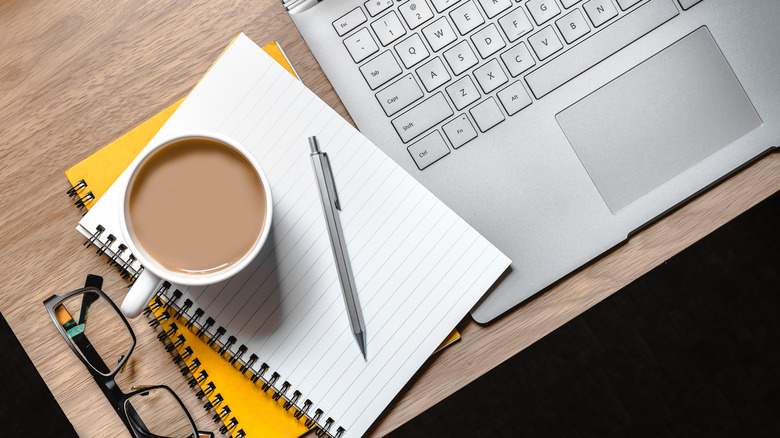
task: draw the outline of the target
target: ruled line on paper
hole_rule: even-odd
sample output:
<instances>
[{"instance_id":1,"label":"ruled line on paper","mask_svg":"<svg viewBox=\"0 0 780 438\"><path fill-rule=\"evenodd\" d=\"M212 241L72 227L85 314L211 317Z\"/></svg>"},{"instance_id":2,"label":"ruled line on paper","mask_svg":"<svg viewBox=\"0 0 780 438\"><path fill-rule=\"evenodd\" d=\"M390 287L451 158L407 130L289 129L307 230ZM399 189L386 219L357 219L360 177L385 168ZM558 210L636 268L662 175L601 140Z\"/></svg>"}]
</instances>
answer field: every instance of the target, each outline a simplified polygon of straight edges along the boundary
<instances>
[{"instance_id":1,"label":"ruled line on paper","mask_svg":"<svg viewBox=\"0 0 780 438\"><path fill-rule=\"evenodd\" d=\"M216 320L212 330L220 326L279 374L347 430L345 438L362 434L445 336L509 264L509 260L308 89L262 53L261 49L241 34L157 134L162 137L189 130L214 131L233 137L250 150L270 177L274 212L271 240L249 267L229 280L206 287L182 288L183 298L193 300L193 309L204 309L203 323L208 316ZM329 154L343 206L341 218L369 335L368 362L362 359L349 328L311 167L308 159L307 136L317 135L324 150ZM102 222L107 229L118 229L115 211L119 194L113 186L79 222L82 234ZM376 386L383 390L371 398ZM124 173L116 183L127 181Z\"/></svg>"},{"instance_id":2,"label":"ruled line on paper","mask_svg":"<svg viewBox=\"0 0 780 438\"><path fill-rule=\"evenodd\" d=\"M360 399L355 398L353 402L343 410L353 413L350 416L354 418L361 418L362 414L370 406L367 402L364 406L362 410L352 412L351 408ZM384 389L393 379L403 367L399 366L394 372L391 378L390 378L378 389L375 387L370 387L374 395L382 394ZM468 288L464 289L464 292L461 297L467 293L474 284L478 281L479 277L487 271L492 263L494 263L500 256L500 254L496 254L491 263L486 265L479 276L475 276L474 280ZM425 338L421 336L416 337L419 341L416 346L418 348L423 343ZM368 389L367 385L362 392ZM484 254L487 248L481 253ZM409 339L414 339L414 337L410 337Z\"/></svg>"}]
</instances>

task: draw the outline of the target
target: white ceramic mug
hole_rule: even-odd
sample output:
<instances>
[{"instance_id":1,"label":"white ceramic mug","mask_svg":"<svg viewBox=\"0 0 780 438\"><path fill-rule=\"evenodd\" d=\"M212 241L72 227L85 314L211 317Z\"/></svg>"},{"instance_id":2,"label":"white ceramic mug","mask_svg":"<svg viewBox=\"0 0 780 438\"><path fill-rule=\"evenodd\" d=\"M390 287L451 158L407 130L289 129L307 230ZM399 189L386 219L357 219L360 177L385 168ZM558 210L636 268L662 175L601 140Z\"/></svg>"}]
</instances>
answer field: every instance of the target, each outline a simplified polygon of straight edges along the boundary
<instances>
[{"instance_id":1,"label":"white ceramic mug","mask_svg":"<svg viewBox=\"0 0 780 438\"><path fill-rule=\"evenodd\" d=\"M203 286L226 280L244 269L257 255L267 240L270 231L272 219L272 202L270 185L266 175L252 154L238 142L226 136L211 132L189 132L159 140L145 149L133 165L130 178L123 187L119 208L119 217L121 229L126 244L144 268L141 274L135 281L121 305L122 312L129 317L137 317L151 299L161 279L180 286ZM191 138L202 138L215 140L231 148L245 158L256 172L263 186L266 200L266 214L263 229L251 249L241 258L223 269L207 273L190 274L170 271L152 258L137 241L129 221L129 195L139 171L156 152L169 145Z\"/></svg>"}]
</instances>

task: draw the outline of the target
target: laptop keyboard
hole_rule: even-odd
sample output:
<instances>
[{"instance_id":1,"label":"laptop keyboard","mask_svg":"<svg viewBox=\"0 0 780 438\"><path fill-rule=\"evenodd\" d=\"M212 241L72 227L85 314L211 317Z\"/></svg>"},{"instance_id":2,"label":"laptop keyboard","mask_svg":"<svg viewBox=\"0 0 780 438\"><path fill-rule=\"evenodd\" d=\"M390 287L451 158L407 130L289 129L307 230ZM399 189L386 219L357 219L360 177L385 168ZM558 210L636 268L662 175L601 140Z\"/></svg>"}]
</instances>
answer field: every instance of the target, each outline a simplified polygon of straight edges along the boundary
<instances>
[{"instance_id":1,"label":"laptop keyboard","mask_svg":"<svg viewBox=\"0 0 780 438\"><path fill-rule=\"evenodd\" d=\"M516 116L539 99L677 15L677 3L671 0L369 0L332 23L334 28L389 120L420 170L425 168L511 117ZM686 10L698 0L678 0Z\"/></svg>"}]
</instances>

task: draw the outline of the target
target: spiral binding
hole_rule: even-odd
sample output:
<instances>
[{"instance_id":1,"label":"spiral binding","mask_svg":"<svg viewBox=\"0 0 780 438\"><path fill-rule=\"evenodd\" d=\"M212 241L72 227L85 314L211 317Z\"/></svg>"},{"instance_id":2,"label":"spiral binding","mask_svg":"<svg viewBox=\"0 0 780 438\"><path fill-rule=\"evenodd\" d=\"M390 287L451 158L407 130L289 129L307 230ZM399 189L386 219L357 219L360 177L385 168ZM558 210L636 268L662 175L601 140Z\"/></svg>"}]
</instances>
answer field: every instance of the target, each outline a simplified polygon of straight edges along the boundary
<instances>
[{"instance_id":1,"label":"spiral binding","mask_svg":"<svg viewBox=\"0 0 780 438\"><path fill-rule=\"evenodd\" d=\"M290 381L284 381L278 386L281 376L278 372L272 372L266 378L271 366L263 362L258 366L259 357L254 353L244 360L248 348L243 344L234 349L237 339L231 335L224 341L220 340L226 333L225 328L220 326L215 330L210 330L216 322L213 318L207 317L204 323L199 322L204 315L204 311L198 308L190 312L194 302L188 299L179 304L182 294L178 289L168 295L171 285L166 282L158 290L155 297L145 311L146 316L151 315L149 324L154 327L165 321L169 328L160 332L159 339L164 343L168 343L166 350L174 354L173 362L181 366L181 374L193 376L188 383L192 388L201 383L201 388L195 396L199 399L206 399L203 408L207 411L215 410L213 421L224 423L218 431L239 438L245 438L246 434L243 429L239 429L239 420L230 416L231 411L219 392L216 384L209 380L208 373L200 368L201 364L197 357L192 358L193 350L186 346L180 355L176 348L187 343L185 334L177 333L180 329L175 322L167 323L172 314L194 335L206 341L208 345L224 357L254 384L260 385L263 391L273 390L272 399L280 402L285 410L292 411L294 418L299 419L305 418L305 426L310 429L319 437L340 438L345 432L344 427L338 427L335 433L330 431L336 421L327 416L323 422L324 411L318 408L310 415L314 403L309 399L305 399L301 404L302 392L293 389ZM160 316L154 316L150 311L164 309Z\"/></svg>"},{"instance_id":2,"label":"spiral binding","mask_svg":"<svg viewBox=\"0 0 780 438\"><path fill-rule=\"evenodd\" d=\"M69 197L78 197L74 204L79 208L84 208L88 202L93 201L95 197L92 191L89 191L82 196L79 192L87 188L88 185L84 179L81 179L66 192Z\"/></svg>"},{"instance_id":3,"label":"spiral binding","mask_svg":"<svg viewBox=\"0 0 780 438\"><path fill-rule=\"evenodd\" d=\"M109 233L107 237L103 238L107 230L102 225L98 225L94 232L89 232L90 236L83 245L89 247L93 245L97 248L97 254L100 255L104 254L108 256L108 264L117 268L122 276L132 284L143 271L143 266L137 263L136 257L128 251L129 248L123 243L119 242L117 237L113 234Z\"/></svg>"},{"instance_id":4,"label":"spiral binding","mask_svg":"<svg viewBox=\"0 0 780 438\"><path fill-rule=\"evenodd\" d=\"M80 190L87 188L87 184L84 179L81 179L73 186L67 191L67 195L70 197L76 196Z\"/></svg>"}]
</instances>

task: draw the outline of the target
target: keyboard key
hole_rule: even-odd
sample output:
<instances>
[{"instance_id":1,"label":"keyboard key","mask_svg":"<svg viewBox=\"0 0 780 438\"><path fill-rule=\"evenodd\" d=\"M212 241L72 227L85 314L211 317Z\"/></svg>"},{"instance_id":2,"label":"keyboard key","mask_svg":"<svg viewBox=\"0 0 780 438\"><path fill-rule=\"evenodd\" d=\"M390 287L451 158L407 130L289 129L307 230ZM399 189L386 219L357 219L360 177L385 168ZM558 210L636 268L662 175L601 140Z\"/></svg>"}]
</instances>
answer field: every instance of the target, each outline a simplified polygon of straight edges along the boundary
<instances>
[{"instance_id":1,"label":"keyboard key","mask_svg":"<svg viewBox=\"0 0 780 438\"><path fill-rule=\"evenodd\" d=\"M450 80L451 78L440 58L437 57L417 69L416 71L427 91L431 92L432 91Z\"/></svg>"},{"instance_id":2,"label":"keyboard key","mask_svg":"<svg viewBox=\"0 0 780 438\"><path fill-rule=\"evenodd\" d=\"M384 12L388 8L393 5L393 0L369 0L362 4L367 8L369 16L376 17L380 12Z\"/></svg>"},{"instance_id":3,"label":"keyboard key","mask_svg":"<svg viewBox=\"0 0 780 438\"><path fill-rule=\"evenodd\" d=\"M492 18L504 11L512 6L512 0L478 0L485 12L488 18Z\"/></svg>"},{"instance_id":4,"label":"keyboard key","mask_svg":"<svg viewBox=\"0 0 780 438\"><path fill-rule=\"evenodd\" d=\"M364 5L372 17L375 16L384 11L393 5L393 0L369 0L364 3Z\"/></svg>"},{"instance_id":5,"label":"keyboard key","mask_svg":"<svg viewBox=\"0 0 780 438\"><path fill-rule=\"evenodd\" d=\"M451 85L445 88L445 89L453 102L457 110L461 110L472 103L478 100L480 96L478 91L472 80L469 76L464 76L464 77L455 82Z\"/></svg>"},{"instance_id":6,"label":"keyboard key","mask_svg":"<svg viewBox=\"0 0 780 438\"><path fill-rule=\"evenodd\" d=\"M454 148L458 148L477 137L477 132L468 118L465 114L462 114L452 121L445 124L442 128Z\"/></svg>"},{"instance_id":7,"label":"keyboard key","mask_svg":"<svg viewBox=\"0 0 780 438\"><path fill-rule=\"evenodd\" d=\"M372 90L377 88L386 83L403 72L401 68L390 51L385 51L377 57L366 63L359 68L364 77Z\"/></svg>"},{"instance_id":8,"label":"keyboard key","mask_svg":"<svg viewBox=\"0 0 780 438\"><path fill-rule=\"evenodd\" d=\"M462 36L465 35L484 23L484 19L479 11L473 1L468 1L457 8L450 13L452 19Z\"/></svg>"},{"instance_id":9,"label":"keyboard key","mask_svg":"<svg viewBox=\"0 0 780 438\"><path fill-rule=\"evenodd\" d=\"M540 98L567 82L677 15L678 11L672 0L652 0L635 9L613 24L596 33L576 46L526 76L526 81L536 98Z\"/></svg>"},{"instance_id":10,"label":"keyboard key","mask_svg":"<svg viewBox=\"0 0 780 438\"><path fill-rule=\"evenodd\" d=\"M491 23L483 29L471 36L471 38L482 58L487 58L506 46L504 41L495 25Z\"/></svg>"},{"instance_id":11,"label":"keyboard key","mask_svg":"<svg viewBox=\"0 0 780 438\"><path fill-rule=\"evenodd\" d=\"M418 34L414 34L394 47L405 66L409 68L417 64L429 56L429 52Z\"/></svg>"},{"instance_id":12,"label":"keyboard key","mask_svg":"<svg viewBox=\"0 0 780 438\"><path fill-rule=\"evenodd\" d=\"M561 12L554 0L529 0L526 5L528 8L537 25L541 25L556 16Z\"/></svg>"},{"instance_id":13,"label":"keyboard key","mask_svg":"<svg viewBox=\"0 0 780 438\"><path fill-rule=\"evenodd\" d=\"M610 0L591 0L582 5L586 12L594 26L594 27L598 27L615 17L618 13Z\"/></svg>"},{"instance_id":14,"label":"keyboard key","mask_svg":"<svg viewBox=\"0 0 780 438\"><path fill-rule=\"evenodd\" d=\"M417 100L423 97L423 92L410 73L376 94L376 97L388 117L398 112Z\"/></svg>"},{"instance_id":15,"label":"keyboard key","mask_svg":"<svg viewBox=\"0 0 780 438\"><path fill-rule=\"evenodd\" d=\"M410 0L398 7L399 11L407 23L410 29L414 29L433 17L433 12L424 0Z\"/></svg>"},{"instance_id":16,"label":"keyboard key","mask_svg":"<svg viewBox=\"0 0 780 438\"><path fill-rule=\"evenodd\" d=\"M544 60L564 47L563 46L551 26L547 26L527 39L540 60Z\"/></svg>"},{"instance_id":17,"label":"keyboard key","mask_svg":"<svg viewBox=\"0 0 780 438\"><path fill-rule=\"evenodd\" d=\"M567 9L572 7L574 5L583 0L561 0L562 5Z\"/></svg>"},{"instance_id":18,"label":"keyboard key","mask_svg":"<svg viewBox=\"0 0 780 438\"><path fill-rule=\"evenodd\" d=\"M642 0L617 0L618 4L623 11L627 10L628 9L641 1ZM699 0L693 0L696 1L701 1Z\"/></svg>"},{"instance_id":19,"label":"keyboard key","mask_svg":"<svg viewBox=\"0 0 780 438\"><path fill-rule=\"evenodd\" d=\"M505 120L504 116L495 101L494 97L489 97L488 99L472 108L469 112L470 112L481 132L485 132Z\"/></svg>"},{"instance_id":20,"label":"keyboard key","mask_svg":"<svg viewBox=\"0 0 780 438\"><path fill-rule=\"evenodd\" d=\"M391 121L393 125L403 142L406 143L444 120L454 114L442 92L438 92L431 97Z\"/></svg>"},{"instance_id":21,"label":"keyboard key","mask_svg":"<svg viewBox=\"0 0 780 438\"><path fill-rule=\"evenodd\" d=\"M702 0L679 0L680 3L683 9L686 10L690 8L701 1Z\"/></svg>"},{"instance_id":22,"label":"keyboard key","mask_svg":"<svg viewBox=\"0 0 780 438\"><path fill-rule=\"evenodd\" d=\"M473 74L479 83L485 94L489 93L508 81L506 76L501 68L497 59L493 59L481 67L474 70Z\"/></svg>"},{"instance_id":23,"label":"keyboard key","mask_svg":"<svg viewBox=\"0 0 780 438\"><path fill-rule=\"evenodd\" d=\"M465 71L478 63L478 59L471 48L467 40L463 40L443 53L446 60L455 75L459 75Z\"/></svg>"},{"instance_id":24,"label":"keyboard key","mask_svg":"<svg viewBox=\"0 0 780 438\"><path fill-rule=\"evenodd\" d=\"M508 38L509 42L513 42L532 30L534 28L522 8L517 8L498 20L499 24Z\"/></svg>"},{"instance_id":25,"label":"keyboard key","mask_svg":"<svg viewBox=\"0 0 780 438\"><path fill-rule=\"evenodd\" d=\"M566 43L570 44L586 34L590 31L589 27L585 19L579 9L576 9L571 12L560 19L556 20L556 24L560 31Z\"/></svg>"},{"instance_id":26,"label":"keyboard key","mask_svg":"<svg viewBox=\"0 0 780 438\"><path fill-rule=\"evenodd\" d=\"M402 36L406 33L405 29L402 24L395 11L392 11L370 24L379 39L382 45L386 46L388 45Z\"/></svg>"},{"instance_id":27,"label":"keyboard key","mask_svg":"<svg viewBox=\"0 0 780 438\"><path fill-rule=\"evenodd\" d=\"M440 50L457 39L456 35L449 23L447 22L446 17L441 17L425 28L422 31L429 43L432 49L436 52Z\"/></svg>"},{"instance_id":28,"label":"keyboard key","mask_svg":"<svg viewBox=\"0 0 780 438\"><path fill-rule=\"evenodd\" d=\"M343 41L343 42L351 56L356 63L361 62L374 53L376 53L379 49L367 28L363 28Z\"/></svg>"},{"instance_id":29,"label":"keyboard key","mask_svg":"<svg viewBox=\"0 0 780 438\"><path fill-rule=\"evenodd\" d=\"M502 54L501 57L509 72L514 78L535 65L533 57L524 42L520 42L519 44Z\"/></svg>"},{"instance_id":30,"label":"keyboard key","mask_svg":"<svg viewBox=\"0 0 780 438\"><path fill-rule=\"evenodd\" d=\"M451 152L437 129L417 142L407 148L408 151L414 160L419 170L422 170Z\"/></svg>"},{"instance_id":31,"label":"keyboard key","mask_svg":"<svg viewBox=\"0 0 780 438\"><path fill-rule=\"evenodd\" d=\"M532 103L532 101L525 89L521 81L517 81L508 87L498 92L497 96L504 107L508 115L513 115Z\"/></svg>"},{"instance_id":32,"label":"keyboard key","mask_svg":"<svg viewBox=\"0 0 780 438\"><path fill-rule=\"evenodd\" d=\"M367 20L365 15L360 8L356 8L351 11L332 23L338 35L342 36L354 29Z\"/></svg>"},{"instance_id":33,"label":"keyboard key","mask_svg":"<svg viewBox=\"0 0 780 438\"><path fill-rule=\"evenodd\" d=\"M438 12L442 12L446 10L448 8L459 2L461 0L431 0L432 3Z\"/></svg>"}]
</instances>

